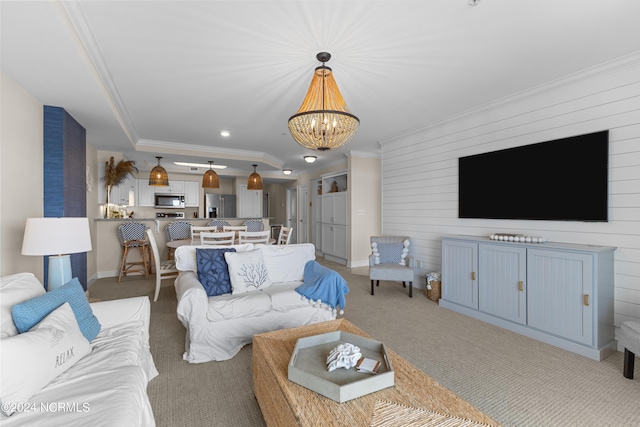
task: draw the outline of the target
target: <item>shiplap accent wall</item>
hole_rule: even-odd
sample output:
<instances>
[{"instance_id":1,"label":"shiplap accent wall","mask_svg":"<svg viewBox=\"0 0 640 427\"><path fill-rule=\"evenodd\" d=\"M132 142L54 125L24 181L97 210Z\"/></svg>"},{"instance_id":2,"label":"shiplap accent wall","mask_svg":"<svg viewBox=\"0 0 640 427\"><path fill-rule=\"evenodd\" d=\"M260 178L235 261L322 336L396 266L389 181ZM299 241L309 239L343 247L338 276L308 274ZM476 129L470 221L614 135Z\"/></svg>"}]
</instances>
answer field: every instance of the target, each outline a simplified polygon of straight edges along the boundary
<instances>
[{"instance_id":1,"label":"shiplap accent wall","mask_svg":"<svg viewBox=\"0 0 640 427\"><path fill-rule=\"evenodd\" d=\"M426 272L441 270L441 236L454 234L461 235L488 236L497 232L542 236L550 241L618 247L615 253L615 323L618 327L623 320L640 319L640 53L554 82L474 110L465 114L382 143L382 221L384 234L412 236L412 253L419 262L418 271L423 281ZM609 223L508 220L460 219L457 215L458 193L458 157L557 139L610 129L609 162ZM521 173L545 174L545 165L541 164ZM526 196L515 189L508 197L515 203ZM580 153L576 152L575 161L580 161Z\"/></svg>"}]
</instances>

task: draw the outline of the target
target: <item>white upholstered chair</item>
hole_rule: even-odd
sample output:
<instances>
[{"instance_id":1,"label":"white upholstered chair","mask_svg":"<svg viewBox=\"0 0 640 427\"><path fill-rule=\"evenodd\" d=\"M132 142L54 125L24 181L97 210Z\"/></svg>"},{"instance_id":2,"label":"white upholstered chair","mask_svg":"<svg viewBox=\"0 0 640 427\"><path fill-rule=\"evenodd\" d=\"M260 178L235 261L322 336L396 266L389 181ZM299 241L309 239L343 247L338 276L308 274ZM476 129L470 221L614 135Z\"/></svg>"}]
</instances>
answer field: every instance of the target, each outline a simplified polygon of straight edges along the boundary
<instances>
[{"instance_id":1,"label":"white upholstered chair","mask_svg":"<svg viewBox=\"0 0 640 427\"><path fill-rule=\"evenodd\" d=\"M412 283L414 279L413 263L413 259L408 253L410 238L405 236L371 236L370 241L372 249L372 253L369 258L369 274L371 282L371 295L374 295L374 280L378 287L380 280L393 281L401 281L406 289L406 282L409 282L409 297L412 297Z\"/></svg>"},{"instance_id":2,"label":"white upholstered chair","mask_svg":"<svg viewBox=\"0 0 640 427\"><path fill-rule=\"evenodd\" d=\"M154 298L155 303L158 298L162 279L174 278L178 276L178 272L174 260L169 260L161 261L160 258L158 249L155 238L151 229L147 229L146 232L147 236L152 252L154 261L156 276L156 284Z\"/></svg>"}]
</instances>

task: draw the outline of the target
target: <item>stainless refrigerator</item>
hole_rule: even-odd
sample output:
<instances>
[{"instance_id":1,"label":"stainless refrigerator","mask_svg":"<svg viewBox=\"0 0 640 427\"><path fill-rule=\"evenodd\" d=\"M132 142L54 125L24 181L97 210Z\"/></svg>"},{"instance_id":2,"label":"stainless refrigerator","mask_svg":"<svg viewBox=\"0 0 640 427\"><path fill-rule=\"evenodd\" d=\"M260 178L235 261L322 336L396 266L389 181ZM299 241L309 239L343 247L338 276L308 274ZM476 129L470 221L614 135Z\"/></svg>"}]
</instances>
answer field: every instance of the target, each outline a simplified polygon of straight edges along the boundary
<instances>
[{"instance_id":1,"label":"stainless refrigerator","mask_svg":"<svg viewBox=\"0 0 640 427\"><path fill-rule=\"evenodd\" d=\"M218 194L205 194L205 216L208 218L236 218L236 195Z\"/></svg>"}]
</instances>

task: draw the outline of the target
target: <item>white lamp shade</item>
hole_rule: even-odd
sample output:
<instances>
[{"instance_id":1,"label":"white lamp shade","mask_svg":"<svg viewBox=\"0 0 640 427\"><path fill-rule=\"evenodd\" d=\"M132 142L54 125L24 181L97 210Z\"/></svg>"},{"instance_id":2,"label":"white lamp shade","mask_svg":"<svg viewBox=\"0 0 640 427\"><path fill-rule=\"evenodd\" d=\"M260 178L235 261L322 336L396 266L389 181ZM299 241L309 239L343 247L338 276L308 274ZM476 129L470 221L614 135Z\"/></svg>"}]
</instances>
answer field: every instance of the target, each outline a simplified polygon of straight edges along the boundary
<instances>
[{"instance_id":1,"label":"white lamp shade","mask_svg":"<svg viewBox=\"0 0 640 427\"><path fill-rule=\"evenodd\" d=\"M28 218L26 224L23 242L22 255L42 256L66 254L86 252L92 250L88 218L71 217L57 218L49 217L51 218Z\"/></svg>"}]
</instances>

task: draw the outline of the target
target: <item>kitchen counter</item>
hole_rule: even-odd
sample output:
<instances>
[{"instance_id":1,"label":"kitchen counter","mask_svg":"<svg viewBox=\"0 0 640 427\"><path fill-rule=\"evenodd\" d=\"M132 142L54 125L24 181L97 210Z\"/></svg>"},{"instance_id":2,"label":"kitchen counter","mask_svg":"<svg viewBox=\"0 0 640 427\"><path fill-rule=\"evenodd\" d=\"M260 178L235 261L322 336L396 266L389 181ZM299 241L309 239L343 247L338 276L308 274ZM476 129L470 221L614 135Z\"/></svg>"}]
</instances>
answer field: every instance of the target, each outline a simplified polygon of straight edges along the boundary
<instances>
[{"instance_id":1,"label":"kitchen counter","mask_svg":"<svg viewBox=\"0 0 640 427\"><path fill-rule=\"evenodd\" d=\"M146 224L154 233L161 259L166 260L168 252L166 246L165 229L169 222L178 221L185 221L200 226L204 226L210 221L217 219L226 221L231 225L240 225L248 219L257 219L253 218L111 218L107 219L103 218L95 218L96 238L97 264L97 278L112 277L117 277L119 272L122 255L122 249L117 234L118 226L123 223L130 222L140 222ZM262 218L265 230L270 230L269 218ZM131 260L138 255L138 251L132 251Z\"/></svg>"}]
</instances>

